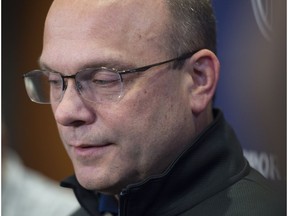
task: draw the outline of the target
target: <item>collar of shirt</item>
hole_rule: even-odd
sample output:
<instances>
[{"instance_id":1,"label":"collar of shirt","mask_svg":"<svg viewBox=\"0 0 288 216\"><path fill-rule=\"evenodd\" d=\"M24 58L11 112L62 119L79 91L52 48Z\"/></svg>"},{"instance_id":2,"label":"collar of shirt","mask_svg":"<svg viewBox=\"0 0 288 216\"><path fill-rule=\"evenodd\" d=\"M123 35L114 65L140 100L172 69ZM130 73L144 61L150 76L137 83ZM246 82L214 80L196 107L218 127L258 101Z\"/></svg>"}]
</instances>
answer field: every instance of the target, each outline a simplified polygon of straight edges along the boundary
<instances>
[{"instance_id":1,"label":"collar of shirt","mask_svg":"<svg viewBox=\"0 0 288 216\"><path fill-rule=\"evenodd\" d=\"M106 213L110 213L114 216L117 216L118 214L118 202L115 197L110 195L98 194L99 198L99 212L102 214Z\"/></svg>"}]
</instances>

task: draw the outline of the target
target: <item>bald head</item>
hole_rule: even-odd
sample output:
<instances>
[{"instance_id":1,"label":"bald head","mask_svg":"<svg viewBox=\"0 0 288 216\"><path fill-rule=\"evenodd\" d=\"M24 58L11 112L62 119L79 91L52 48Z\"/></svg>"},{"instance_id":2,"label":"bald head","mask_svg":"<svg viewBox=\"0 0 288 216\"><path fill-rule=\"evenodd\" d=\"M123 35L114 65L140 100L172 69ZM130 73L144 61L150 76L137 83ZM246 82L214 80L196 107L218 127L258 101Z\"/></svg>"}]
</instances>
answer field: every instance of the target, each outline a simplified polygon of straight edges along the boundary
<instances>
[{"instance_id":1,"label":"bald head","mask_svg":"<svg viewBox=\"0 0 288 216\"><path fill-rule=\"evenodd\" d=\"M119 1L111 0L100 0L96 1L84 0L55 0L52 5L48 14L45 25L43 53L41 58L59 60L60 59L64 61L63 57L66 56L67 51L75 63L83 55L95 56L97 51L104 55L110 55L112 51L119 58L125 58L134 61L136 56L141 56L144 65L145 60L145 56L149 56L149 52L153 52L159 54L165 50L165 43L163 43L168 16L166 8L162 1L123 0ZM80 50L87 50L86 54ZM150 50L145 49L149 47Z\"/></svg>"}]
</instances>

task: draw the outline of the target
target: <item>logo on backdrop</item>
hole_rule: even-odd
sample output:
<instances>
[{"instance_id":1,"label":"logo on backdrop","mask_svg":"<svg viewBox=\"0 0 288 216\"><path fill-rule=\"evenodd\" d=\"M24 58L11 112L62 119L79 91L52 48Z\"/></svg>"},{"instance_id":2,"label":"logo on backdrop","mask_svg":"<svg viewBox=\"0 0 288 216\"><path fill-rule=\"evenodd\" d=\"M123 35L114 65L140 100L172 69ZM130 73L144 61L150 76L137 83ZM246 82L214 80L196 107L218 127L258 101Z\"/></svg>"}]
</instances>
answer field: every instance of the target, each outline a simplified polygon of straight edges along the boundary
<instances>
[{"instance_id":1,"label":"logo on backdrop","mask_svg":"<svg viewBox=\"0 0 288 216\"><path fill-rule=\"evenodd\" d=\"M244 152L243 152L246 158L249 162L251 166L252 167L259 171L260 173L268 179L273 180L282 180L279 169L277 165L277 156L271 153L264 152L260 152L251 150L244 149Z\"/></svg>"},{"instance_id":2,"label":"logo on backdrop","mask_svg":"<svg viewBox=\"0 0 288 216\"><path fill-rule=\"evenodd\" d=\"M260 31L265 38L269 41L271 40L272 27L273 17L273 0L251 0L253 11L255 16L256 22L258 26Z\"/></svg>"}]
</instances>

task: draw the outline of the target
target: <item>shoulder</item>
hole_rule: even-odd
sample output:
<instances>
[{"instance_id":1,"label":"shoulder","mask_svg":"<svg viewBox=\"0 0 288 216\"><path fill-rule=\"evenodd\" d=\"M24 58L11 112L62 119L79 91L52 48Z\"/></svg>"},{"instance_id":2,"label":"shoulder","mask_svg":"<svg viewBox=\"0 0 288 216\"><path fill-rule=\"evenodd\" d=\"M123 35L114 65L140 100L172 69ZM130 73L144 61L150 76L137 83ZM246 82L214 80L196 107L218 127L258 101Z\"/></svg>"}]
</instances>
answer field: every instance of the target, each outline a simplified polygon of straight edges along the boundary
<instances>
[{"instance_id":1,"label":"shoulder","mask_svg":"<svg viewBox=\"0 0 288 216\"><path fill-rule=\"evenodd\" d=\"M231 185L225 189L204 200L189 210L181 214L181 216L199 215L212 216L232 216L236 215L241 216L272 216L276 215L279 216L286 215L285 198L285 194L281 197L277 191L273 189L273 188L266 179L255 170L251 169L248 175L244 177L235 183Z\"/></svg>"},{"instance_id":2,"label":"shoulder","mask_svg":"<svg viewBox=\"0 0 288 216\"><path fill-rule=\"evenodd\" d=\"M258 215L264 216L277 215L285 215L285 195L281 196L281 193L271 186L267 180L260 174L255 170L251 169L250 173L242 179L227 189L227 196L230 202L229 208L228 210L232 212L237 212L237 215L249 215L253 216Z\"/></svg>"}]
</instances>

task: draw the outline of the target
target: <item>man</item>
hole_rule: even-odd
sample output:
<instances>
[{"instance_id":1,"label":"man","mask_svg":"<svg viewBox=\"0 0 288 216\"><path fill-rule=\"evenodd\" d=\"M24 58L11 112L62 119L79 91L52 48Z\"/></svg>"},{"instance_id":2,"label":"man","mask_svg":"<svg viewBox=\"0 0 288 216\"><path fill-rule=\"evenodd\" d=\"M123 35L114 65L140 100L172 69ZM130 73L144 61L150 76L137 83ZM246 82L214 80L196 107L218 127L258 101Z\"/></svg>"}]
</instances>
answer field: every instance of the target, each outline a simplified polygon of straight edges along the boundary
<instances>
[{"instance_id":1,"label":"man","mask_svg":"<svg viewBox=\"0 0 288 216\"><path fill-rule=\"evenodd\" d=\"M61 138L74 166L75 176L66 180L61 186L72 187L82 207L75 215L100 215L105 214L126 216L197 215L280 215L280 211L265 180L257 172L250 168L242 153L240 146L232 130L226 123L220 110L212 110L212 100L219 76L219 62L215 54L215 23L210 1L120 0L55 0L48 14L45 26L43 50L40 59L41 70L36 70L24 75L27 91L32 100L39 103L51 103Z\"/></svg>"}]
</instances>

